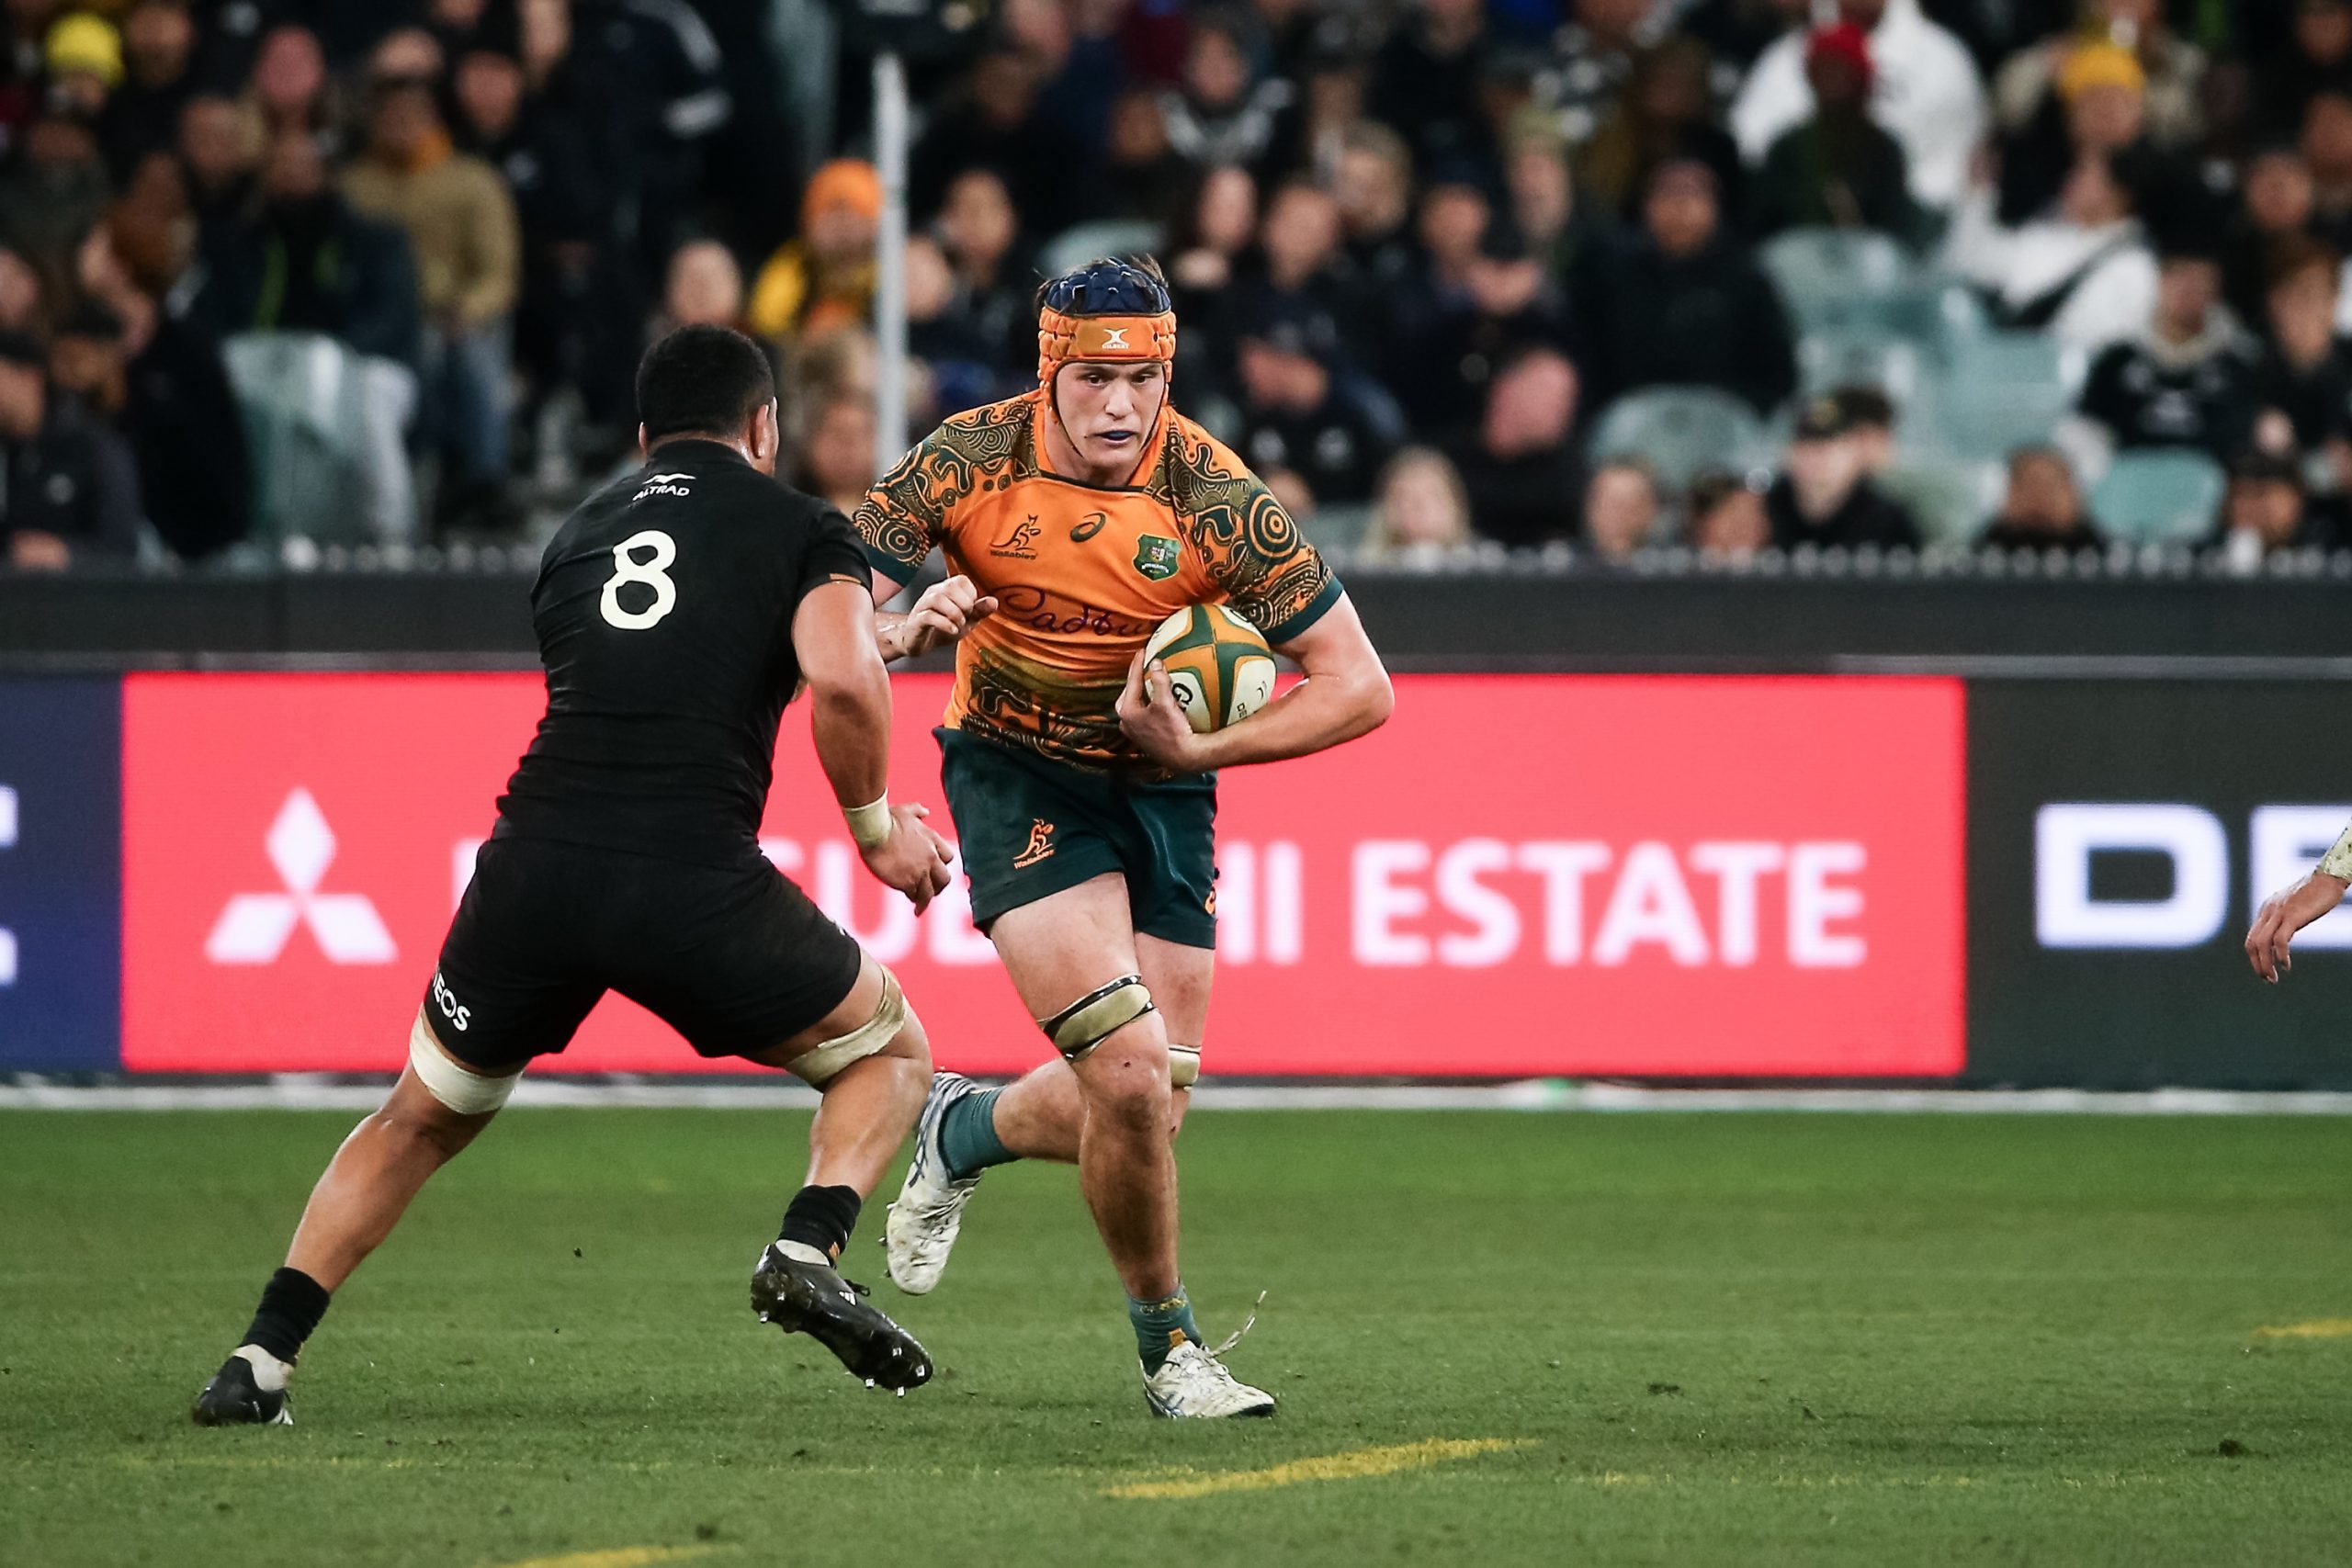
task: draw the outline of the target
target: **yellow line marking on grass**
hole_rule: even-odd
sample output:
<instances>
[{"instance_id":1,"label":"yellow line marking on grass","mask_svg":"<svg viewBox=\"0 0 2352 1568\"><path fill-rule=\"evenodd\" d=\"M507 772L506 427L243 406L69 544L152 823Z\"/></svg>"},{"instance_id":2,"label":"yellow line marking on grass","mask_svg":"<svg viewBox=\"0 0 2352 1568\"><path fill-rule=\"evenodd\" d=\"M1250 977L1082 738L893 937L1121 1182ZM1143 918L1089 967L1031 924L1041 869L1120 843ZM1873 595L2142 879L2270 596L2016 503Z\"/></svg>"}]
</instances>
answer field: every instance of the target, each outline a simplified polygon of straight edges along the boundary
<instances>
[{"instance_id":1,"label":"yellow line marking on grass","mask_svg":"<svg viewBox=\"0 0 2352 1568\"><path fill-rule=\"evenodd\" d=\"M2352 1337L2352 1318L2329 1318L2283 1325L2267 1325L2256 1328L2253 1333L2258 1337L2334 1338Z\"/></svg>"},{"instance_id":2,"label":"yellow line marking on grass","mask_svg":"<svg viewBox=\"0 0 2352 1568\"><path fill-rule=\"evenodd\" d=\"M1261 1470L1193 1475L1183 1479L1134 1483L1104 1489L1104 1495L1122 1498L1187 1499L1224 1493L1266 1489L1310 1482L1379 1476L1492 1452L1534 1446L1535 1438L1430 1439L1408 1444L1373 1448L1289 1461Z\"/></svg>"},{"instance_id":3,"label":"yellow line marking on grass","mask_svg":"<svg viewBox=\"0 0 2352 1568\"><path fill-rule=\"evenodd\" d=\"M641 1568L703 1556L725 1549L713 1546L672 1547L652 1546L601 1550L538 1557L503 1565L503 1568Z\"/></svg>"}]
</instances>

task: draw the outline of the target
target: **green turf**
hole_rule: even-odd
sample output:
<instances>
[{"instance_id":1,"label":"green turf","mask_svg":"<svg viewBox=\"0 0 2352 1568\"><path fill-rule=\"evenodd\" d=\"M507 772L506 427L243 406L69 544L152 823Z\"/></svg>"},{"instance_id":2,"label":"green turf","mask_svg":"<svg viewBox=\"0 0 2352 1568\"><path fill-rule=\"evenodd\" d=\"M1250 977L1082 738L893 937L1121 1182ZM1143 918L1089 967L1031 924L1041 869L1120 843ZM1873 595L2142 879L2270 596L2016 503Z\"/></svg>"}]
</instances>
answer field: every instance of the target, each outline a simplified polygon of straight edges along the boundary
<instances>
[{"instance_id":1,"label":"green turf","mask_svg":"<svg viewBox=\"0 0 2352 1568\"><path fill-rule=\"evenodd\" d=\"M198 1431L186 1404L243 1325L310 1179L352 1118L311 1115L0 1114L0 1564L479 1565L628 1547L704 1547L692 1562L863 1564L1656 1562L2324 1563L2352 1556L2352 1339L2257 1337L2257 1327L2352 1316L2352 1127L2333 1120L1205 1113L1185 1135L1189 1283L1213 1334L1268 1288L1266 1315L1233 1362L1284 1397L1276 1421L1194 1427L1145 1418L1124 1314L1066 1169L1020 1167L990 1175L941 1292L899 1306L946 1371L904 1401L858 1388L817 1348L755 1325L743 1305L746 1270L798 1172L804 1118L752 1112L515 1111L451 1169L337 1303L301 1365L294 1430ZM1134 1480L1232 1471L1433 1438L1524 1439L1524 1447L1409 1472L1171 1502L1103 1495ZM852 1273L876 1279L878 1205L854 1247Z\"/></svg>"}]
</instances>

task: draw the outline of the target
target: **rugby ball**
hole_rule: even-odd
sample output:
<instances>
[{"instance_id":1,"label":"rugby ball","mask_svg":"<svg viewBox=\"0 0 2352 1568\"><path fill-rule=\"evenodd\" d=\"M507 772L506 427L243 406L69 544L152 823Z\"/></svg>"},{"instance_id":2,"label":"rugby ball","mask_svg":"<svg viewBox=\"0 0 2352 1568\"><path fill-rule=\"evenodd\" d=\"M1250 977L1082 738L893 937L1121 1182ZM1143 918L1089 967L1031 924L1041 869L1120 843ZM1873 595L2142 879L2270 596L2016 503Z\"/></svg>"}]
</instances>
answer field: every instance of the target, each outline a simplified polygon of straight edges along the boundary
<instances>
[{"instance_id":1,"label":"rugby ball","mask_svg":"<svg viewBox=\"0 0 2352 1568\"><path fill-rule=\"evenodd\" d=\"M1197 604L1177 612L1159 624L1146 645L1147 662L1163 662L1175 698L1195 733L1210 733L1238 722L1265 706L1272 698L1277 666L1264 637L1247 620L1221 605Z\"/></svg>"}]
</instances>

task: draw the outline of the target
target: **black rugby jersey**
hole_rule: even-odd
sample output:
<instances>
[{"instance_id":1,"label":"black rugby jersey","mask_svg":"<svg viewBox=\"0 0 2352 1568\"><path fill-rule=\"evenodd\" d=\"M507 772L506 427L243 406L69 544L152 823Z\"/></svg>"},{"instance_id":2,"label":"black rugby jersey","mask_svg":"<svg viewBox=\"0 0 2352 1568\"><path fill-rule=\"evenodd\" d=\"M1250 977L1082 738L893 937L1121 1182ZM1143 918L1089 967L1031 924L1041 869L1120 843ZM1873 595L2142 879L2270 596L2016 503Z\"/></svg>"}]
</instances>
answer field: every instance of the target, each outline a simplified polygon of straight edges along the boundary
<instances>
[{"instance_id":1,"label":"black rugby jersey","mask_svg":"<svg viewBox=\"0 0 2352 1568\"><path fill-rule=\"evenodd\" d=\"M662 446L639 470L589 498L549 542L531 599L549 700L536 736L501 797L495 836L554 840L688 863L731 865L755 854L781 714L800 682L790 624L805 594L832 580L872 581L855 536L837 510L762 474L721 443L685 439Z\"/></svg>"}]
</instances>

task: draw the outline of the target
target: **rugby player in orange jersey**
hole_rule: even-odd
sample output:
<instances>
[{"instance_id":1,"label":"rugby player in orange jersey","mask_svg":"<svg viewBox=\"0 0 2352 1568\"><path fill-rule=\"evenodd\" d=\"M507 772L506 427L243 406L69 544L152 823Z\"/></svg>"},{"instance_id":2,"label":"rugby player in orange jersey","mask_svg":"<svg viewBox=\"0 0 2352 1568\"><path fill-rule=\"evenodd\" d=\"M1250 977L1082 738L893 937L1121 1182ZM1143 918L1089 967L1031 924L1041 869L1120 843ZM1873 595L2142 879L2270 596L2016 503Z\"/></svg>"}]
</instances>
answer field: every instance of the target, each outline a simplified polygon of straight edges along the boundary
<instances>
[{"instance_id":1,"label":"rugby player in orange jersey","mask_svg":"<svg viewBox=\"0 0 2352 1568\"><path fill-rule=\"evenodd\" d=\"M1364 734L1385 721L1394 702L1386 673L1340 583L1266 488L1234 454L1169 403L1176 321L1159 267L1146 261L1099 261L1046 282L1039 292L1040 387L1020 397L951 418L874 488L854 518L886 601L943 547L952 573L906 618L882 616L876 637L890 658L959 637L956 688L941 731L943 778L971 889L972 913L1059 1055L1002 1090L938 1073L919 1125L915 1158L888 1224L888 1271L901 1288L920 1294L936 1285L970 1194L987 1166L1027 1156L1078 1163L1083 1193L1126 1292L1150 1410L1167 1417L1271 1415L1272 1396L1237 1381L1198 1335L1180 1277L1174 1140L1199 1065L1213 969L1215 771L1306 755ZM1307 678L1259 713L1216 733L1196 736L1178 709L1162 669L1141 667L1146 639L1168 615L1200 602L1226 604L1301 666Z\"/></svg>"}]
</instances>

